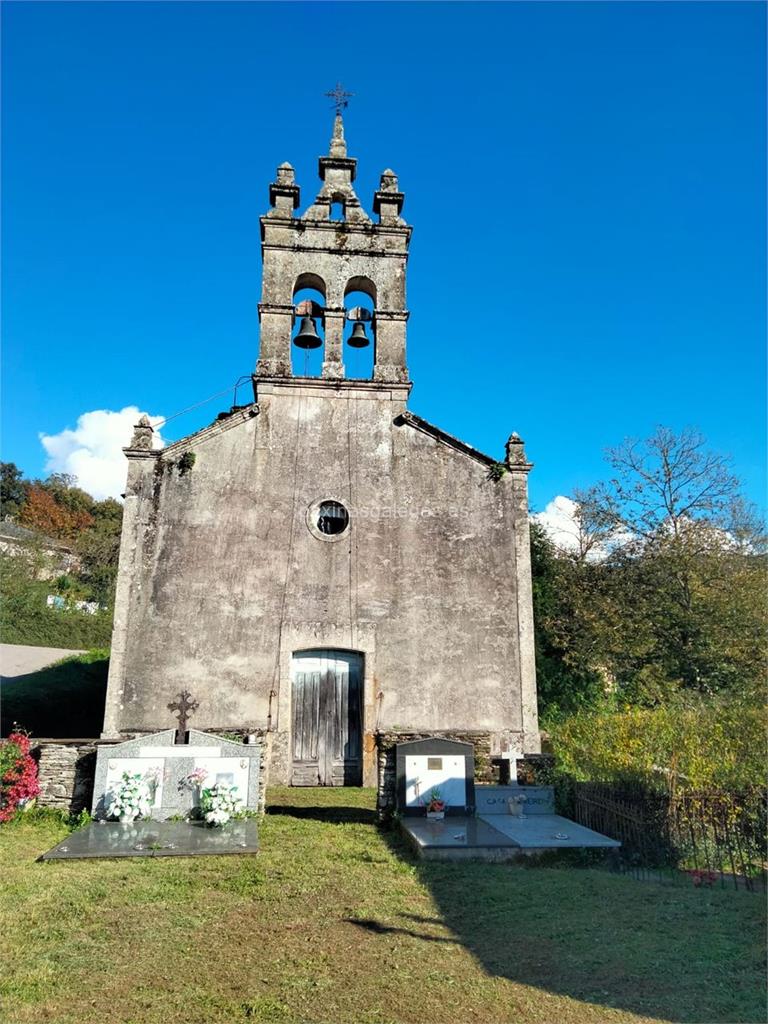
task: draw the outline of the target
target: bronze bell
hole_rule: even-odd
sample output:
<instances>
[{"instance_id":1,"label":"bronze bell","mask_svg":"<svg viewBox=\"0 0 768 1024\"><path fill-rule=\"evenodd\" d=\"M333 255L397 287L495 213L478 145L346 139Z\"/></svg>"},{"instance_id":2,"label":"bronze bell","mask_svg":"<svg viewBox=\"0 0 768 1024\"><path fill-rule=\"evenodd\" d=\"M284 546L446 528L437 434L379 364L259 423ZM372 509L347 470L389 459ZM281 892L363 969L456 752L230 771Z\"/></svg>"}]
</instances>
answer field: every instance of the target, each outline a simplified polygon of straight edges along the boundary
<instances>
[{"instance_id":1,"label":"bronze bell","mask_svg":"<svg viewBox=\"0 0 768 1024\"><path fill-rule=\"evenodd\" d=\"M301 321L300 328L298 333L293 340L297 347L304 349L315 349L321 346L322 342L317 333L313 318L309 316L304 316Z\"/></svg>"},{"instance_id":2,"label":"bronze bell","mask_svg":"<svg viewBox=\"0 0 768 1024\"><path fill-rule=\"evenodd\" d=\"M352 332L348 340L350 347L361 349L369 345L369 340L366 334L364 325L362 321L357 321L354 325Z\"/></svg>"}]
</instances>

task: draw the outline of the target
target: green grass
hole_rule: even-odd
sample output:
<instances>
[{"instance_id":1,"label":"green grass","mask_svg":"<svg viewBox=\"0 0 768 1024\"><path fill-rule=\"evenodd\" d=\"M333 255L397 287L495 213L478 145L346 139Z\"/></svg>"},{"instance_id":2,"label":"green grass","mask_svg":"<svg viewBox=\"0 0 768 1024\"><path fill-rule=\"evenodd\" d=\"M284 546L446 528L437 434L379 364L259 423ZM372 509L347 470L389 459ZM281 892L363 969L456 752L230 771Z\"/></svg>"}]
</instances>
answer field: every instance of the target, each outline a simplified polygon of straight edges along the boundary
<instances>
[{"instance_id":1,"label":"green grass","mask_svg":"<svg viewBox=\"0 0 768 1024\"><path fill-rule=\"evenodd\" d=\"M0 712L0 735L7 736L15 722L36 737L57 738L85 738L98 737L102 730L109 659L109 650L99 649L80 655L74 655L43 669L3 682Z\"/></svg>"},{"instance_id":2,"label":"green grass","mask_svg":"<svg viewBox=\"0 0 768 1024\"><path fill-rule=\"evenodd\" d=\"M0 914L0 1017L11 1024L52 1021L56 1024L213 1024L250 1021L283 1024L565 1024L652 1021L763 1023L763 899L751 894L640 882L596 870L415 862L392 833L380 832L374 824L372 790L270 790L270 812L260 825L262 849L258 856L34 863L36 857L66 834L66 826L54 817L23 820L0 829L0 861L4 886Z\"/></svg>"},{"instance_id":3,"label":"green grass","mask_svg":"<svg viewBox=\"0 0 768 1024\"><path fill-rule=\"evenodd\" d=\"M0 638L4 643L35 646L46 646L73 649L86 649L109 645L111 641L113 614L112 610L100 611L95 614L74 610L59 610L46 606L47 595L56 593L55 583L51 581L30 579L22 559L0 555L0 590L4 596L0 613Z\"/></svg>"}]
</instances>

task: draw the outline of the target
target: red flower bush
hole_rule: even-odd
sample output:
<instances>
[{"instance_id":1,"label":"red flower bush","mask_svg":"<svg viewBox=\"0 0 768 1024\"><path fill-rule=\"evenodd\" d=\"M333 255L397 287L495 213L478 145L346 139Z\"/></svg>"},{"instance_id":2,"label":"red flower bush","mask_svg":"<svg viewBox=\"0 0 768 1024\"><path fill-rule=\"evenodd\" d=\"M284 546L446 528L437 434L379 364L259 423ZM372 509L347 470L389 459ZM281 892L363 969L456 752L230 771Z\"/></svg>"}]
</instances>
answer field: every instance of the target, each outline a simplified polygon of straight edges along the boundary
<instances>
[{"instance_id":1,"label":"red flower bush","mask_svg":"<svg viewBox=\"0 0 768 1024\"><path fill-rule=\"evenodd\" d=\"M15 814L21 802L36 797L40 791L37 774L37 765L30 753L30 742L28 736L17 731L10 734L8 739L0 744L0 823L9 821Z\"/></svg>"}]
</instances>

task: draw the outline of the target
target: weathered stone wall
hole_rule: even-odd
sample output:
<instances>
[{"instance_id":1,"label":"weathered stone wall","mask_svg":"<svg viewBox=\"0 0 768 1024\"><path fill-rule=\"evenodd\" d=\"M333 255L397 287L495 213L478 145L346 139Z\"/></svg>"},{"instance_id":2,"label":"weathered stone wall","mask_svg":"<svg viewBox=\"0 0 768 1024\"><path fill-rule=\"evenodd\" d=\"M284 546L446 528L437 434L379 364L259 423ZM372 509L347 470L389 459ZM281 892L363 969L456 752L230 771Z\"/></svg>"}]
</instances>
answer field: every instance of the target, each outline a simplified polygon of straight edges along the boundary
<instances>
[{"instance_id":1,"label":"weathered stone wall","mask_svg":"<svg viewBox=\"0 0 768 1024\"><path fill-rule=\"evenodd\" d=\"M38 779L41 790L36 802L41 806L59 809L72 814L79 814L82 810L90 808L92 798L96 757L96 741L83 740L71 742L43 741L32 748L32 753L38 763Z\"/></svg>"},{"instance_id":2,"label":"weathered stone wall","mask_svg":"<svg viewBox=\"0 0 768 1024\"><path fill-rule=\"evenodd\" d=\"M365 660L364 733L399 728L416 732L483 730L494 732L497 745L538 751L534 686L521 675L520 620L528 611L518 607L516 517L522 514L513 471L496 481L488 478L488 461L423 430L411 419L404 419L404 388L315 381L260 384L259 404L157 454L131 460L104 736L165 728L170 716L166 706L185 688L200 702L194 726L213 731L264 729L271 712L275 736L274 782L289 779L292 653L312 648L343 648L362 652ZM319 539L307 523L310 510L319 499L341 500L353 514L349 531L337 539ZM365 783L375 785L376 766L372 745L366 745ZM190 449L197 456L192 469L182 473L178 460Z\"/></svg>"},{"instance_id":3,"label":"weathered stone wall","mask_svg":"<svg viewBox=\"0 0 768 1024\"><path fill-rule=\"evenodd\" d=\"M391 818L396 808L396 744L438 736L445 739L473 744L474 750L475 784L490 783L496 781L491 761L493 736L490 732L463 731L434 731L427 733L388 731L377 734L376 738L377 754L377 813L380 821L386 821Z\"/></svg>"}]
</instances>

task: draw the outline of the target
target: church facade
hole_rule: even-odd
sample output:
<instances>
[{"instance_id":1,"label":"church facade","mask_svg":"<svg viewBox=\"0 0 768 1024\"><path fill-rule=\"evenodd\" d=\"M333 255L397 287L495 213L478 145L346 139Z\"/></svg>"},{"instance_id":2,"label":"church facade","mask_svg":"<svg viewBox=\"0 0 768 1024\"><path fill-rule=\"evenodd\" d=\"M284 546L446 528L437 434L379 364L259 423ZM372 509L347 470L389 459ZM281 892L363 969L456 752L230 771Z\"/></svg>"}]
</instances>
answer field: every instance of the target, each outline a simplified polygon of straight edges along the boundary
<instances>
[{"instance_id":1,"label":"church facade","mask_svg":"<svg viewBox=\"0 0 768 1024\"><path fill-rule=\"evenodd\" d=\"M293 168L283 163L270 189L270 210L261 220L263 265L259 357L253 377L254 401L221 414L212 425L159 451L152 448L152 428L146 420L137 425L130 446L104 737L123 737L166 728L173 722L169 706L186 689L195 701L194 728L268 736L271 781L298 785L375 784L377 735L487 733L495 750L539 751L526 478L531 468L518 435L508 438L504 460L492 459L409 411L410 380L406 358L406 274L411 227L401 217L404 198L394 172L384 171L370 218L354 192L356 161L348 157L341 116L337 114L329 153L319 160L320 192L302 215ZM365 379L347 377L344 361L372 342L373 372ZM301 371L300 355L321 346L322 368L316 377Z\"/></svg>"}]
</instances>

